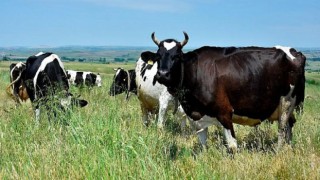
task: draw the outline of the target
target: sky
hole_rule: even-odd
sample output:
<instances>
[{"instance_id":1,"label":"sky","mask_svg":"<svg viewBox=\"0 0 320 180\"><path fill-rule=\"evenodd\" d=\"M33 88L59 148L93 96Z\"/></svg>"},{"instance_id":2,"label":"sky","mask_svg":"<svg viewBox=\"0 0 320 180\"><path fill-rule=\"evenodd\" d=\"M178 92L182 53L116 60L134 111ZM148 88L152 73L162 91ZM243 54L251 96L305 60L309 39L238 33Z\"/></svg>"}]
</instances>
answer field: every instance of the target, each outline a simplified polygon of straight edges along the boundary
<instances>
[{"instance_id":1,"label":"sky","mask_svg":"<svg viewBox=\"0 0 320 180\"><path fill-rule=\"evenodd\" d=\"M151 39L151 33L155 32L157 39L161 40L171 38L181 41L184 39L183 30L189 34L189 41L186 47L195 48L206 45L215 46L271 46L280 45L294 47L320 47L320 0L314 0L184 0L0 0L0 47L26 46L31 47L54 47L74 45L83 46L156 46Z\"/></svg>"}]
</instances>

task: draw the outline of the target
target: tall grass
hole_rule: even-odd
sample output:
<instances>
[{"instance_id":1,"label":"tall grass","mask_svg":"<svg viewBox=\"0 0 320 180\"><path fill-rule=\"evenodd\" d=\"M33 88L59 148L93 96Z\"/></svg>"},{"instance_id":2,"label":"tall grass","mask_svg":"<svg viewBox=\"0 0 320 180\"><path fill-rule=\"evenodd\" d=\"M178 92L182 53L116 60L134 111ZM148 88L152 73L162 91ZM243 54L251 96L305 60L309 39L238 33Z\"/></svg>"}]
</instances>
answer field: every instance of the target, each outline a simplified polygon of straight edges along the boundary
<instances>
[{"instance_id":1,"label":"tall grass","mask_svg":"<svg viewBox=\"0 0 320 180\"><path fill-rule=\"evenodd\" d=\"M44 112L38 127L36 124L30 102L25 103L21 106L16 108L12 100L7 97L4 90L9 81L8 71L3 68L0 72L0 86L3 90L0 94L1 98L0 111L0 179L7 179L320 179L320 105L319 101L320 87L316 84L306 84L306 96L303 116L298 116L293 132L293 147L286 146L279 152L273 151L277 140L277 124L264 123L257 129L243 126L235 125L235 129L240 149L233 157L228 154L224 145L224 141L219 128L213 126L209 128L208 150L200 151L197 138L189 128L184 136L179 129L179 124L170 112L164 130L158 130L154 124L147 128L143 126L138 99L132 95L129 101L125 101L125 96L110 97L108 93L113 74L112 65L80 64L72 64L80 69L103 73L103 87L90 89L79 89L72 87L72 93L78 95L89 101L89 106L82 108L74 108L68 120L69 126L58 123L49 123ZM8 64L0 63L0 67L9 67ZM307 79L314 76L314 74L307 74ZM67 69L72 67L66 64Z\"/></svg>"}]
</instances>

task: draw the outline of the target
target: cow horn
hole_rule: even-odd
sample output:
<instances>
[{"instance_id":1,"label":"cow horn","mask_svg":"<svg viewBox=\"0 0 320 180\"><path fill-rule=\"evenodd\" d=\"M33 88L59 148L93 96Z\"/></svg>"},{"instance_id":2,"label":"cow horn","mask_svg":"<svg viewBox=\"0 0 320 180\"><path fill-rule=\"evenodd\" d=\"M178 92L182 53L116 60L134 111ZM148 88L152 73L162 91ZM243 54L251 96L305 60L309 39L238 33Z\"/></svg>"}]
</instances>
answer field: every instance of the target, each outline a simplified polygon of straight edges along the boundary
<instances>
[{"instance_id":1,"label":"cow horn","mask_svg":"<svg viewBox=\"0 0 320 180\"><path fill-rule=\"evenodd\" d=\"M7 94L13 98L13 97L18 98L10 91L10 87L15 83L21 78L21 74L23 73L20 72L18 77L12 82L7 86L6 90Z\"/></svg>"},{"instance_id":2,"label":"cow horn","mask_svg":"<svg viewBox=\"0 0 320 180\"><path fill-rule=\"evenodd\" d=\"M157 40L155 36L155 32L153 32L151 36L152 38L152 39L157 46L159 46L160 43L159 40Z\"/></svg>"},{"instance_id":3,"label":"cow horn","mask_svg":"<svg viewBox=\"0 0 320 180\"><path fill-rule=\"evenodd\" d=\"M184 41L180 43L182 44L181 45L182 47L186 45L189 39L188 34L185 32L183 32L185 37Z\"/></svg>"}]
</instances>

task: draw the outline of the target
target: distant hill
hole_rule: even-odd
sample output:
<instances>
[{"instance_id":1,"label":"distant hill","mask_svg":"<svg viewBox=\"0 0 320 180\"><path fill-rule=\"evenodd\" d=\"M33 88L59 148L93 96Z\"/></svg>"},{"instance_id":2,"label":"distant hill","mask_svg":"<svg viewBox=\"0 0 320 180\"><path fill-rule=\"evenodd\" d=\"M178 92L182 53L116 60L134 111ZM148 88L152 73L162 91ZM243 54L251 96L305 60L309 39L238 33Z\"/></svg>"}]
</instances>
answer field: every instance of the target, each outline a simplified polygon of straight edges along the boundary
<instances>
[{"instance_id":1,"label":"distant hill","mask_svg":"<svg viewBox=\"0 0 320 180\"><path fill-rule=\"evenodd\" d=\"M141 52L146 51L156 51L156 47L141 47L119 46L64 46L60 47L0 47L0 60L16 60L23 61L28 57L41 51L44 52L52 52L58 54L62 60L67 61L95 62L100 62L104 63L111 62L136 61L140 56ZM303 52L309 61L320 61L320 48L297 48L298 50ZM188 52L188 49L184 50Z\"/></svg>"}]
</instances>

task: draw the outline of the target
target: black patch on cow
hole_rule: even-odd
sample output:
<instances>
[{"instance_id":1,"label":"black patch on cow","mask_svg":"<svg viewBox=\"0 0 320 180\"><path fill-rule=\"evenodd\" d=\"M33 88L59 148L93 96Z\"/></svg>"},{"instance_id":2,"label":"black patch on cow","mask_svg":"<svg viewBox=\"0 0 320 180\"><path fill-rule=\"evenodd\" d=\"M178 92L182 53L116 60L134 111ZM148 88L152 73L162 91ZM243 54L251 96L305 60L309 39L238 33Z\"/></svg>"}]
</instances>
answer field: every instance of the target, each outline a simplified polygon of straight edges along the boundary
<instances>
[{"instance_id":1,"label":"black patch on cow","mask_svg":"<svg viewBox=\"0 0 320 180\"><path fill-rule=\"evenodd\" d=\"M83 84L84 82L83 76L83 72L76 72L75 83L78 87L79 86Z\"/></svg>"},{"instance_id":2,"label":"black patch on cow","mask_svg":"<svg viewBox=\"0 0 320 180\"><path fill-rule=\"evenodd\" d=\"M143 81L146 81L146 77L145 78L144 76Z\"/></svg>"},{"instance_id":3,"label":"black patch on cow","mask_svg":"<svg viewBox=\"0 0 320 180\"><path fill-rule=\"evenodd\" d=\"M141 74L140 72L141 77L144 77L146 70L149 70L154 66L146 63L143 63L142 65Z\"/></svg>"}]
</instances>

